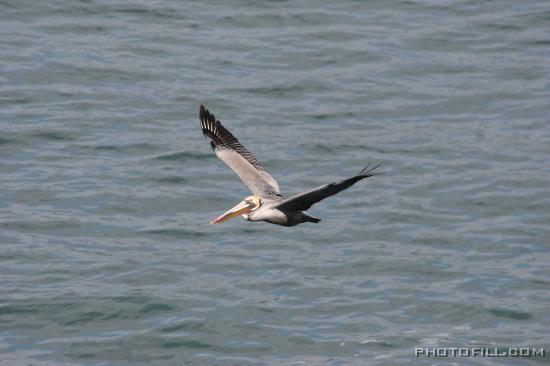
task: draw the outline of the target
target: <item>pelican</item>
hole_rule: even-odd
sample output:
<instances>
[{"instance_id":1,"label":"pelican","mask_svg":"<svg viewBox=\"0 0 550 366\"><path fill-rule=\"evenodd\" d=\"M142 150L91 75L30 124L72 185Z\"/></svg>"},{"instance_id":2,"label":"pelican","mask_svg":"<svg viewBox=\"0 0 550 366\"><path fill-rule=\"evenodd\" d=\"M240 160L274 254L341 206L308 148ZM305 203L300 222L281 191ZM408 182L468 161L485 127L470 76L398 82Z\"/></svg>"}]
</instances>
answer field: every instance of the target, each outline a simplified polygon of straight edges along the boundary
<instances>
[{"instance_id":1,"label":"pelican","mask_svg":"<svg viewBox=\"0 0 550 366\"><path fill-rule=\"evenodd\" d=\"M265 221L270 223L289 227L308 222L317 223L322 220L311 216L304 211L308 210L311 206L320 201L350 187L360 180L381 174L377 169L379 165L372 167L368 164L359 174L352 177L318 187L308 191L284 199L280 192L277 181L268 173L254 155L248 150L223 126L219 120L201 104L199 112L200 121L203 134L209 141L216 156L230 167L250 190L252 194L226 212L212 220L209 224L216 224L241 215L247 221Z\"/></svg>"}]
</instances>

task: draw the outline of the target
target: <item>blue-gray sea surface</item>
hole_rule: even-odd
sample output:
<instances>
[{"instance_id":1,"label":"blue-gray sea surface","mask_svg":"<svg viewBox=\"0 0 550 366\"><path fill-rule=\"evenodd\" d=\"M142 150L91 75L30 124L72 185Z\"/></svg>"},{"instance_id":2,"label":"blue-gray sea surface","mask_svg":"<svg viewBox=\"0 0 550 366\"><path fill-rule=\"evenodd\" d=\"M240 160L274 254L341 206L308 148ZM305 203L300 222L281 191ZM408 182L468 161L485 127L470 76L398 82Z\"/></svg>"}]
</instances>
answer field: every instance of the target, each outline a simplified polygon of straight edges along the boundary
<instances>
[{"instance_id":1,"label":"blue-gray sea surface","mask_svg":"<svg viewBox=\"0 0 550 366\"><path fill-rule=\"evenodd\" d=\"M0 7L0 362L1 366L148 365L424 365L448 361L468 365L508 365L548 363L550 345L550 1L215 1L61 1L1 0ZM201 133L197 115L202 102L266 165L286 196L355 174L369 161L382 164L386 175L366 180L310 209L323 222L289 228L237 219L215 226L208 222L249 194L245 186L213 153ZM414 356L415 347L533 347L546 349L547 357L515 358L480 357L440 359Z\"/></svg>"}]
</instances>

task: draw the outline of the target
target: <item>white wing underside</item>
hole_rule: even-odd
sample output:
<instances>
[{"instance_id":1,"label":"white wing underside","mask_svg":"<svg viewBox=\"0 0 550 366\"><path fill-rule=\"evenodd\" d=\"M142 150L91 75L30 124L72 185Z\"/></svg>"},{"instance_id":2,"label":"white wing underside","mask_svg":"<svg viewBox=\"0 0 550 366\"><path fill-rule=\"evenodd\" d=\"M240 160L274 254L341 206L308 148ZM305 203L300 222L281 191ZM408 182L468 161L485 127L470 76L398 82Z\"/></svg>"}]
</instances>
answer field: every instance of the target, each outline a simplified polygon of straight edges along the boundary
<instances>
[{"instance_id":1,"label":"white wing underside","mask_svg":"<svg viewBox=\"0 0 550 366\"><path fill-rule=\"evenodd\" d=\"M282 198L276 180L265 170L263 166L250 151L247 150L212 114L201 105L199 112L203 134L208 139L215 154L233 170L254 195L280 200Z\"/></svg>"},{"instance_id":2,"label":"white wing underside","mask_svg":"<svg viewBox=\"0 0 550 366\"><path fill-rule=\"evenodd\" d=\"M278 184L272 176L266 172L258 170L253 166L244 158L233 150L227 149L214 149L215 153L219 159L225 162L238 176L241 180L250 190L253 194L262 197L280 197L279 188Z\"/></svg>"}]
</instances>

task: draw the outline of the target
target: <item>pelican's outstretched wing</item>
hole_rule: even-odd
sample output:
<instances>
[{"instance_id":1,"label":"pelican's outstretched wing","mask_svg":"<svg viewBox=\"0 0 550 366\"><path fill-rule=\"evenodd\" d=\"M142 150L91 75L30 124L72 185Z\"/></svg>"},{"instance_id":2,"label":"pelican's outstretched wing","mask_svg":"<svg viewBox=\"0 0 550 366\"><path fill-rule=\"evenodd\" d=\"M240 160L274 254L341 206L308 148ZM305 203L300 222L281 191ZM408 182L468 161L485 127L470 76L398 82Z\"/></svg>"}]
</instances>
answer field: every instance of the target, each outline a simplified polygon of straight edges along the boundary
<instances>
[{"instance_id":1,"label":"pelican's outstretched wing","mask_svg":"<svg viewBox=\"0 0 550 366\"><path fill-rule=\"evenodd\" d=\"M321 186L311 190L293 196L284 200L278 205L275 208L283 210L302 211L308 210L311 206L320 201L350 187L360 180L377 175L382 173L376 171L380 165L370 168L370 163L356 176L339 181Z\"/></svg>"},{"instance_id":2,"label":"pelican's outstretched wing","mask_svg":"<svg viewBox=\"0 0 550 366\"><path fill-rule=\"evenodd\" d=\"M256 196L278 199L282 198L276 180L268 173L250 151L249 151L223 126L219 120L202 105L201 104L199 114L203 134L208 139L215 154L233 170L250 190Z\"/></svg>"}]
</instances>

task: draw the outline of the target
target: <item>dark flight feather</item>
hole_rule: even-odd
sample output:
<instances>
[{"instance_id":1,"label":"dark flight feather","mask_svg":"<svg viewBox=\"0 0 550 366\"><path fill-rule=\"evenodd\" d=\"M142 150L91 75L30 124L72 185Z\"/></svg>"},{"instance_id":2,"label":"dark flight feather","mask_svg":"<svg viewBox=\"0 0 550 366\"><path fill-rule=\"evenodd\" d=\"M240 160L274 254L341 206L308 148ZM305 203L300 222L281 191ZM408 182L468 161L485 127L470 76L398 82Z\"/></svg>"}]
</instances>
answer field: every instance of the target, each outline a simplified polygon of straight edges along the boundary
<instances>
[{"instance_id":1,"label":"dark flight feather","mask_svg":"<svg viewBox=\"0 0 550 366\"><path fill-rule=\"evenodd\" d=\"M314 204L322 200L338 193L350 187L359 181L370 177L383 174L379 171L375 171L381 166L377 165L370 169L370 162L358 175L332 183L321 186L306 192L295 195L284 200L278 205L275 207L281 210L300 211L306 211Z\"/></svg>"}]
</instances>

